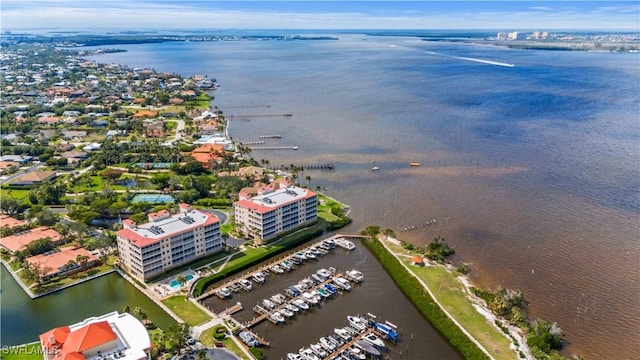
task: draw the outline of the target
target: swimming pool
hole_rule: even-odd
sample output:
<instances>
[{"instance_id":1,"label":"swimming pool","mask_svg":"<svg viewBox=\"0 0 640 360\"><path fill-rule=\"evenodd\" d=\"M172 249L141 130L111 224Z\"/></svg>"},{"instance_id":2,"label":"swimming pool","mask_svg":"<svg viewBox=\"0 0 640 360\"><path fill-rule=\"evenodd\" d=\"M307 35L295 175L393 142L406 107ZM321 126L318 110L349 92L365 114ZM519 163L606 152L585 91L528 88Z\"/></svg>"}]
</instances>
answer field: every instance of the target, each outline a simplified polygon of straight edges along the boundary
<instances>
[{"instance_id":1,"label":"swimming pool","mask_svg":"<svg viewBox=\"0 0 640 360\"><path fill-rule=\"evenodd\" d=\"M179 281L174 279L174 280L171 281L170 286L173 289L179 289L180 287L180 283ZM189 274L185 276L185 279L188 281L192 280L194 277L193 275Z\"/></svg>"}]
</instances>

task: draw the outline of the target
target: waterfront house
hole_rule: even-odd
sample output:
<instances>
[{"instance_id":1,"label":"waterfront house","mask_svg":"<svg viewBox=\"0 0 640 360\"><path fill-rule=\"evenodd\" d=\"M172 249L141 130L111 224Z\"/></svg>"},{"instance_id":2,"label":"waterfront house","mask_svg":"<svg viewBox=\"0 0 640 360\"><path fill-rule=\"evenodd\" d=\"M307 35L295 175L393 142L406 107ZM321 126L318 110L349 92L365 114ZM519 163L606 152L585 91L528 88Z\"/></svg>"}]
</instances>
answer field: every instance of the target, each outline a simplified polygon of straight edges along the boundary
<instances>
[{"instance_id":1,"label":"waterfront house","mask_svg":"<svg viewBox=\"0 0 640 360\"><path fill-rule=\"evenodd\" d=\"M0 214L0 227L2 227L13 228L18 226L22 226L26 224L26 222L14 218L9 215L5 214Z\"/></svg>"},{"instance_id":2,"label":"waterfront house","mask_svg":"<svg viewBox=\"0 0 640 360\"><path fill-rule=\"evenodd\" d=\"M0 174L3 174L12 172L18 169L19 167L19 163L10 161L0 161Z\"/></svg>"},{"instance_id":3,"label":"waterfront house","mask_svg":"<svg viewBox=\"0 0 640 360\"><path fill-rule=\"evenodd\" d=\"M41 269L47 270L40 279L44 280L56 277L65 277L92 267L99 264L99 260L87 250L79 246L69 246L58 250L46 252L45 253L29 257L24 260L31 265L37 265Z\"/></svg>"},{"instance_id":4,"label":"waterfront house","mask_svg":"<svg viewBox=\"0 0 640 360\"><path fill-rule=\"evenodd\" d=\"M54 229L44 226L43 226L32 229L26 230L10 236L0 238L0 246L8 251L12 253L22 250L29 244L37 240L48 238L51 240L54 245L59 243L63 240L63 236Z\"/></svg>"},{"instance_id":5,"label":"waterfront house","mask_svg":"<svg viewBox=\"0 0 640 360\"><path fill-rule=\"evenodd\" d=\"M9 183L13 186L26 187L30 187L42 184L55 178L57 175L55 171L36 171L38 170L30 172L18 177Z\"/></svg>"},{"instance_id":6,"label":"waterfront house","mask_svg":"<svg viewBox=\"0 0 640 360\"><path fill-rule=\"evenodd\" d=\"M54 328L40 335L39 337L43 352L44 360L133 360L149 359L151 347L150 337L143 324L131 314L113 312L96 317L92 317L72 325Z\"/></svg>"},{"instance_id":7,"label":"waterfront house","mask_svg":"<svg viewBox=\"0 0 640 360\"><path fill-rule=\"evenodd\" d=\"M196 161L202 164L206 168L210 168L212 163L220 161L221 158L225 151L223 146L219 144L205 144L194 149L189 155Z\"/></svg>"},{"instance_id":8,"label":"waterfront house","mask_svg":"<svg viewBox=\"0 0 640 360\"><path fill-rule=\"evenodd\" d=\"M272 239L285 232L314 223L317 219L317 194L308 189L293 186L285 179L276 179L271 184L255 190L256 194L240 191L239 200L234 203L234 210L236 230L255 239L255 243L259 244Z\"/></svg>"},{"instance_id":9,"label":"waterfront house","mask_svg":"<svg viewBox=\"0 0 640 360\"><path fill-rule=\"evenodd\" d=\"M117 231L117 241L121 266L125 269L134 277L142 281L176 267L183 265L201 257L207 256L222 250L222 242L219 219L212 214L191 208L189 204L181 203L179 207L179 213L173 215L166 210L148 214L149 223L137 224L129 219L122 220L123 229Z\"/></svg>"}]
</instances>

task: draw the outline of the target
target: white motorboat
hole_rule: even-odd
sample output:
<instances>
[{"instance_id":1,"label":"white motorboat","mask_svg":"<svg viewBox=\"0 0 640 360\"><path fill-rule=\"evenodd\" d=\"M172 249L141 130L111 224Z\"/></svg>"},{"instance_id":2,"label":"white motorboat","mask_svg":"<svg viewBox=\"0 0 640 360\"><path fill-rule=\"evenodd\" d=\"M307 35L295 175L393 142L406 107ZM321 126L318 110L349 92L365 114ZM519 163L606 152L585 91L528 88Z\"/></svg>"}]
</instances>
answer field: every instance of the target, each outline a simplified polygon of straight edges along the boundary
<instances>
[{"instance_id":1,"label":"white motorboat","mask_svg":"<svg viewBox=\"0 0 640 360\"><path fill-rule=\"evenodd\" d=\"M283 306L290 311L294 312L295 313L299 312L300 309L295 305L291 303L287 303Z\"/></svg>"},{"instance_id":2,"label":"white motorboat","mask_svg":"<svg viewBox=\"0 0 640 360\"><path fill-rule=\"evenodd\" d=\"M356 316L347 316L350 326L357 330L362 331L364 331L368 326L367 320L364 319Z\"/></svg>"},{"instance_id":3,"label":"white motorboat","mask_svg":"<svg viewBox=\"0 0 640 360\"><path fill-rule=\"evenodd\" d=\"M304 252L304 255L309 259L316 259L317 256L312 251L308 250Z\"/></svg>"},{"instance_id":4,"label":"white motorboat","mask_svg":"<svg viewBox=\"0 0 640 360\"><path fill-rule=\"evenodd\" d=\"M300 355L306 360L321 360L318 356L314 354L313 350L312 350L309 348L301 348L299 352Z\"/></svg>"},{"instance_id":5,"label":"white motorboat","mask_svg":"<svg viewBox=\"0 0 640 360\"><path fill-rule=\"evenodd\" d=\"M230 289L226 287L222 287L216 291L216 295L221 298L226 298L230 296L231 296L231 291Z\"/></svg>"},{"instance_id":6,"label":"white motorboat","mask_svg":"<svg viewBox=\"0 0 640 360\"><path fill-rule=\"evenodd\" d=\"M306 360L300 354L296 353L288 353L287 356L287 360Z\"/></svg>"},{"instance_id":7,"label":"white motorboat","mask_svg":"<svg viewBox=\"0 0 640 360\"><path fill-rule=\"evenodd\" d=\"M337 348L338 344L332 339L328 337L321 337L319 341L320 341L319 344L323 347L329 352L332 352Z\"/></svg>"},{"instance_id":8,"label":"white motorboat","mask_svg":"<svg viewBox=\"0 0 640 360\"><path fill-rule=\"evenodd\" d=\"M295 299L294 301L293 299L293 304L302 310L308 310L309 308L309 306L305 300L301 299Z\"/></svg>"},{"instance_id":9,"label":"white motorboat","mask_svg":"<svg viewBox=\"0 0 640 360\"><path fill-rule=\"evenodd\" d=\"M277 304L282 304L286 301L287 297L282 294L278 293L279 294L272 295L270 299Z\"/></svg>"},{"instance_id":10,"label":"white motorboat","mask_svg":"<svg viewBox=\"0 0 640 360\"><path fill-rule=\"evenodd\" d=\"M286 308L281 308L279 311L282 315L288 318L292 317L296 314L293 311L289 310L285 307Z\"/></svg>"},{"instance_id":11,"label":"white motorboat","mask_svg":"<svg viewBox=\"0 0 640 360\"><path fill-rule=\"evenodd\" d=\"M320 283L326 280L325 278L315 273L310 276L315 280L316 283Z\"/></svg>"},{"instance_id":12,"label":"white motorboat","mask_svg":"<svg viewBox=\"0 0 640 360\"><path fill-rule=\"evenodd\" d=\"M374 334L373 333L369 333L364 336L363 337L362 339L370 343L375 346L382 348L384 348L385 344L383 340Z\"/></svg>"},{"instance_id":13,"label":"white motorboat","mask_svg":"<svg viewBox=\"0 0 640 360\"><path fill-rule=\"evenodd\" d=\"M251 277L257 283L261 284L265 282L267 280L262 272L255 272L257 273L253 273Z\"/></svg>"},{"instance_id":14,"label":"white motorboat","mask_svg":"<svg viewBox=\"0 0 640 360\"><path fill-rule=\"evenodd\" d=\"M346 291L350 291L351 290L351 286L348 280L344 278L340 277L335 277L335 275L332 279L335 284L339 287Z\"/></svg>"},{"instance_id":15,"label":"white motorboat","mask_svg":"<svg viewBox=\"0 0 640 360\"><path fill-rule=\"evenodd\" d=\"M360 360L364 360L366 359L366 355L364 351L357 347L353 346L354 347L351 347L346 350L352 357Z\"/></svg>"},{"instance_id":16,"label":"white motorboat","mask_svg":"<svg viewBox=\"0 0 640 360\"><path fill-rule=\"evenodd\" d=\"M285 271L289 271L293 270L293 263L292 263L289 261L284 261L279 265L281 265L281 269L282 267Z\"/></svg>"},{"instance_id":17,"label":"white motorboat","mask_svg":"<svg viewBox=\"0 0 640 360\"><path fill-rule=\"evenodd\" d=\"M243 289L247 291L251 291L252 290L252 286L251 282L245 279L240 279L238 282Z\"/></svg>"},{"instance_id":18,"label":"white motorboat","mask_svg":"<svg viewBox=\"0 0 640 360\"><path fill-rule=\"evenodd\" d=\"M269 299L263 299L262 304L263 306L268 308L270 309L274 309L276 307L276 303Z\"/></svg>"},{"instance_id":19,"label":"white motorboat","mask_svg":"<svg viewBox=\"0 0 640 360\"><path fill-rule=\"evenodd\" d=\"M299 252L294 255L294 256L300 260L307 260L307 259L306 255L302 252Z\"/></svg>"},{"instance_id":20,"label":"white motorboat","mask_svg":"<svg viewBox=\"0 0 640 360\"><path fill-rule=\"evenodd\" d=\"M259 343L254 334L249 331L242 331L244 332L240 332L239 336L242 341L247 345L251 347L259 346Z\"/></svg>"},{"instance_id":21,"label":"white motorboat","mask_svg":"<svg viewBox=\"0 0 640 360\"><path fill-rule=\"evenodd\" d=\"M283 323L285 320L285 318L280 312L276 311L272 313L269 316L274 322L279 323Z\"/></svg>"},{"instance_id":22,"label":"white motorboat","mask_svg":"<svg viewBox=\"0 0 640 360\"><path fill-rule=\"evenodd\" d=\"M336 244L341 247L349 251L355 249L355 244L349 240L342 238L340 238L335 240Z\"/></svg>"},{"instance_id":23,"label":"white motorboat","mask_svg":"<svg viewBox=\"0 0 640 360\"><path fill-rule=\"evenodd\" d=\"M363 273L357 270L354 269L347 271L345 274L348 279L355 282L359 282L358 283L363 281L364 277Z\"/></svg>"},{"instance_id":24,"label":"white motorboat","mask_svg":"<svg viewBox=\"0 0 640 360\"><path fill-rule=\"evenodd\" d=\"M324 268L322 268L318 270L317 269L316 273L321 276L325 278L326 279L330 278L332 275L330 271Z\"/></svg>"},{"instance_id":25,"label":"white motorboat","mask_svg":"<svg viewBox=\"0 0 640 360\"><path fill-rule=\"evenodd\" d=\"M346 329L342 328L334 328L334 333L339 336L346 341L352 340L351 339L352 337L350 333Z\"/></svg>"},{"instance_id":26,"label":"white motorboat","mask_svg":"<svg viewBox=\"0 0 640 360\"><path fill-rule=\"evenodd\" d=\"M281 274L285 272L284 271L278 264L271 266L270 269L271 271L277 274Z\"/></svg>"},{"instance_id":27,"label":"white motorboat","mask_svg":"<svg viewBox=\"0 0 640 360\"><path fill-rule=\"evenodd\" d=\"M310 347L314 353L322 359L326 358L328 355L328 354L325 350L319 343L314 343L316 344L310 344Z\"/></svg>"},{"instance_id":28,"label":"white motorboat","mask_svg":"<svg viewBox=\"0 0 640 360\"><path fill-rule=\"evenodd\" d=\"M308 303L312 305L314 305L318 304L318 300L315 295L309 292L305 292L302 294L302 298Z\"/></svg>"}]
</instances>

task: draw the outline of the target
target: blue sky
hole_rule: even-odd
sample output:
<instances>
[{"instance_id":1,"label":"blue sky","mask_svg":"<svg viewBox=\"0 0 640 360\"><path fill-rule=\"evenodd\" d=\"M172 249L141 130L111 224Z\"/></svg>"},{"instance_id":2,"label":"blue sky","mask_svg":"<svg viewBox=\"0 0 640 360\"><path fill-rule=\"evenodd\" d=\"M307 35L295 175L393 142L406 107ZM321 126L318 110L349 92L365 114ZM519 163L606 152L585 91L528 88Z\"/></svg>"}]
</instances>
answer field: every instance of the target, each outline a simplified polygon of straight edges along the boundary
<instances>
[{"instance_id":1,"label":"blue sky","mask_svg":"<svg viewBox=\"0 0 640 360\"><path fill-rule=\"evenodd\" d=\"M640 1L615 2L607 1L551 1L543 2L521 1L294 1L238 1L98 0L1 0L1 26L3 30L36 29L41 28L62 30L67 29L112 29L125 30L148 29L337 29L528 29L551 30L556 29L640 31Z\"/></svg>"}]
</instances>

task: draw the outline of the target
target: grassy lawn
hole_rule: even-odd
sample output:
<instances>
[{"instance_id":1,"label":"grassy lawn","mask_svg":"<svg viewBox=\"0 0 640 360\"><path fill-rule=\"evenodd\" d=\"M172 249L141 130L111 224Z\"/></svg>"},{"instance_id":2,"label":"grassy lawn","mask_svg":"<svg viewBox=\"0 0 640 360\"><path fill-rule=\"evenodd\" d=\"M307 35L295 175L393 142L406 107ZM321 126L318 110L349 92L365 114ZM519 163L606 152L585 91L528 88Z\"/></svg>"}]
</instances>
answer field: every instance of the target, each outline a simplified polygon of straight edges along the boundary
<instances>
[{"instance_id":1,"label":"grassy lawn","mask_svg":"<svg viewBox=\"0 0 640 360\"><path fill-rule=\"evenodd\" d=\"M509 348L510 342L502 333L491 324L479 313L474 309L471 302L464 291L464 287L456 278L455 274L439 266L434 266L418 267L410 265L410 258L402 258L402 261L417 275L428 284L434 295L450 314L489 351L495 359L513 359L515 355L513 351Z\"/></svg>"},{"instance_id":2,"label":"grassy lawn","mask_svg":"<svg viewBox=\"0 0 640 360\"><path fill-rule=\"evenodd\" d=\"M200 336L199 341L205 346L210 348L215 347L216 340L213 337L215 326L202 332ZM222 341L227 349L232 352L238 355L241 359L246 360L250 359L244 354L236 343L229 336L226 339Z\"/></svg>"},{"instance_id":3,"label":"grassy lawn","mask_svg":"<svg viewBox=\"0 0 640 360\"><path fill-rule=\"evenodd\" d=\"M28 196L30 190L26 189L15 189L4 188L0 189L0 198L4 198L8 197L17 199L18 200L26 200Z\"/></svg>"},{"instance_id":4,"label":"grassy lawn","mask_svg":"<svg viewBox=\"0 0 640 360\"><path fill-rule=\"evenodd\" d=\"M77 273L78 277L74 278L70 277L63 278L57 281L48 283L43 285L36 292L36 288L31 289L36 293L47 291L63 286L71 284L77 282L84 281L87 277L106 272L113 270L113 267L105 264L97 267L95 267L78 274ZM22 277L20 278L24 281Z\"/></svg>"},{"instance_id":5,"label":"grassy lawn","mask_svg":"<svg viewBox=\"0 0 640 360\"><path fill-rule=\"evenodd\" d=\"M190 301L186 300L186 296L182 295L176 295L162 301L166 306L189 325L192 326L196 326L201 324L211 319L207 314Z\"/></svg>"},{"instance_id":6,"label":"grassy lawn","mask_svg":"<svg viewBox=\"0 0 640 360\"><path fill-rule=\"evenodd\" d=\"M44 358L42 354L41 355L42 350L41 346L39 342L32 343L8 347L3 347L0 351L0 358L3 360L40 360Z\"/></svg>"},{"instance_id":7,"label":"grassy lawn","mask_svg":"<svg viewBox=\"0 0 640 360\"><path fill-rule=\"evenodd\" d=\"M329 222L339 220L339 218L331 213L330 210L328 211L319 211L318 213L318 217L320 217Z\"/></svg>"},{"instance_id":8,"label":"grassy lawn","mask_svg":"<svg viewBox=\"0 0 640 360\"><path fill-rule=\"evenodd\" d=\"M169 130L176 129L178 124L176 121L166 120L165 122L164 120L164 125L165 129Z\"/></svg>"},{"instance_id":9,"label":"grassy lawn","mask_svg":"<svg viewBox=\"0 0 640 360\"><path fill-rule=\"evenodd\" d=\"M232 230L233 232L233 225L231 222L227 222L229 223L223 224L220 228L220 230L222 234L229 234Z\"/></svg>"}]
</instances>

